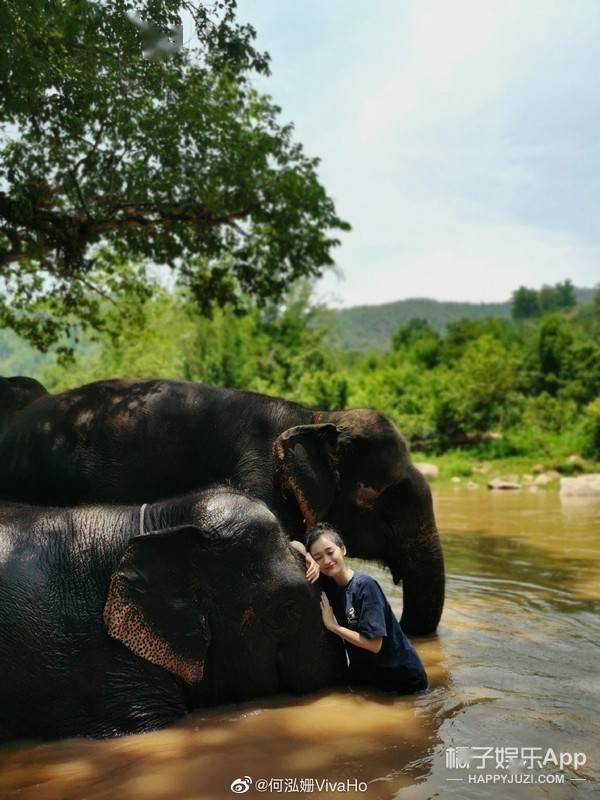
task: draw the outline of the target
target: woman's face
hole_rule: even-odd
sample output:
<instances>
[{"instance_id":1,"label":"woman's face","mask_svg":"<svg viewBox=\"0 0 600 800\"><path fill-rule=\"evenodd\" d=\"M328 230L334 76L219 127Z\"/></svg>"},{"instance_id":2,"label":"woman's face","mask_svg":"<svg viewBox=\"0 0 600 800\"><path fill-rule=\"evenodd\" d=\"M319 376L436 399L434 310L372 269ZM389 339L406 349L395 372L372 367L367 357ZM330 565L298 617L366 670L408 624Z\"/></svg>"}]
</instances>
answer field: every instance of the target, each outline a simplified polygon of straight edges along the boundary
<instances>
[{"instance_id":1,"label":"woman's face","mask_svg":"<svg viewBox=\"0 0 600 800\"><path fill-rule=\"evenodd\" d=\"M346 552L346 548L337 546L328 534L322 534L312 545L310 549L310 553L319 566L321 572L328 577L333 577L343 571L345 567L344 558Z\"/></svg>"}]
</instances>

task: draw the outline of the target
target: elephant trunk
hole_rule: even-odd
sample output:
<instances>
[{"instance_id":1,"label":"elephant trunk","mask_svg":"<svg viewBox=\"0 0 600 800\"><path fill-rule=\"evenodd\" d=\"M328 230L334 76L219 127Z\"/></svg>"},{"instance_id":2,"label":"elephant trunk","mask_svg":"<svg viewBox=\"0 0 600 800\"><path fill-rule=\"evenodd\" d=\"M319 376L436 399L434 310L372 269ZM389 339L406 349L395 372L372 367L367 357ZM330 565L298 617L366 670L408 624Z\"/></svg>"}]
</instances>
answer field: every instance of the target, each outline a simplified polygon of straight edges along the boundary
<instances>
[{"instance_id":1,"label":"elephant trunk","mask_svg":"<svg viewBox=\"0 0 600 800\"><path fill-rule=\"evenodd\" d=\"M298 642L282 644L278 650L277 665L279 691L295 693L313 692L342 682L346 676L347 670L345 651L341 640L327 632L319 619L319 628L315 630L311 628L308 629L309 636L300 636Z\"/></svg>"},{"instance_id":2,"label":"elephant trunk","mask_svg":"<svg viewBox=\"0 0 600 800\"><path fill-rule=\"evenodd\" d=\"M403 587L403 613L400 624L406 633L424 635L432 633L436 630L443 610L445 590L445 575L442 548L436 525L431 492L426 480L413 468L406 482L402 484L399 507L396 508L393 543L388 552L395 555L387 561L395 583L402 579Z\"/></svg>"},{"instance_id":3,"label":"elephant trunk","mask_svg":"<svg viewBox=\"0 0 600 800\"><path fill-rule=\"evenodd\" d=\"M445 585L444 563L440 539L434 524L425 537L421 537L417 547L413 548L405 561L402 574L403 582L403 611L401 621L402 628L407 634L426 635L435 631L439 623L444 605Z\"/></svg>"}]
</instances>

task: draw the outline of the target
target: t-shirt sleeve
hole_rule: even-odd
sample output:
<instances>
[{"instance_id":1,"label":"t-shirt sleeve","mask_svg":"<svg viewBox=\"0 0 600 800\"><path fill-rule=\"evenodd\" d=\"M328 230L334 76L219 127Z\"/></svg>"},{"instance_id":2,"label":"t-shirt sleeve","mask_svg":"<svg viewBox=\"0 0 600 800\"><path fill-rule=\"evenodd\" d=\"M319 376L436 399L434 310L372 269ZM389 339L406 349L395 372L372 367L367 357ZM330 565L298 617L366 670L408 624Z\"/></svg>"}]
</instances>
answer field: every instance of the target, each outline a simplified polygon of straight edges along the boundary
<instances>
[{"instance_id":1,"label":"t-shirt sleeve","mask_svg":"<svg viewBox=\"0 0 600 800\"><path fill-rule=\"evenodd\" d=\"M358 622L356 627L357 631L369 639L386 636L385 609L386 605L386 601L382 591L374 580L368 580L362 585L360 594L361 598L361 604Z\"/></svg>"}]
</instances>

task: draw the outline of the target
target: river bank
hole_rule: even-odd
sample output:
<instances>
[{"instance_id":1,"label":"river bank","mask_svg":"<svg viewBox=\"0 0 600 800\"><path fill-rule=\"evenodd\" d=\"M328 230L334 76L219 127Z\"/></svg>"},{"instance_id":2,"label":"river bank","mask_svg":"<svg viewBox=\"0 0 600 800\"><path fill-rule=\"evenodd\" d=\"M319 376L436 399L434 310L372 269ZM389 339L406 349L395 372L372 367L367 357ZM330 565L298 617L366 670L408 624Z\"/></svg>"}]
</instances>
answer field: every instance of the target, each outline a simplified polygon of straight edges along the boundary
<instances>
[{"instance_id":1,"label":"river bank","mask_svg":"<svg viewBox=\"0 0 600 800\"><path fill-rule=\"evenodd\" d=\"M549 457L539 454L534 458L530 456L524 456L504 458L486 458L484 454L462 449L436 454L415 451L411 453L413 461L418 464L431 465L437 469L437 477L431 477L436 471L423 470L430 481L440 487L460 485L473 489L486 488L491 481L500 480L510 483L518 484L523 489L550 491L558 491L561 477L571 477L592 473L600 473L600 462L586 459L575 453L562 457Z\"/></svg>"}]
</instances>

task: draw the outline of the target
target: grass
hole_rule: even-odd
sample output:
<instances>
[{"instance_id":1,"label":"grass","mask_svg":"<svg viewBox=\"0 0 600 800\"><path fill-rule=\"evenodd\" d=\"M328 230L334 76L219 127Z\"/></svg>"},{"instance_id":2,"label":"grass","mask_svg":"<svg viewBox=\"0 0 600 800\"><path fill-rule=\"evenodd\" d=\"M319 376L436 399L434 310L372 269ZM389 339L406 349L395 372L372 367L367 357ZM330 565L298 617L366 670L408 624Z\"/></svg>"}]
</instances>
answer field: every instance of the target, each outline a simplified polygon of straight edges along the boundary
<instances>
[{"instance_id":1,"label":"grass","mask_svg":"<svg viewBox=\"0 0 600 800\"><path fill-rule=\"evenodd\" d=\"M565 476L572 476L585 473L600 472L600 463L584 459L573 464L569 463L566 456L557 456L540 453L529 455L498 457L485 448L462 448L435 454L416 451L412 453L412 461L432 463L439 468L439 477L436 483L441 484L452 482L452 478L460 478L462 483L472 482L485 486L492 478L513 476L521 483L525 474L535 476L541 472L555 471ZM557 476L548 484L539 488L550 490L558 489L559 481Z\"/></svg>"}]
</instances>

